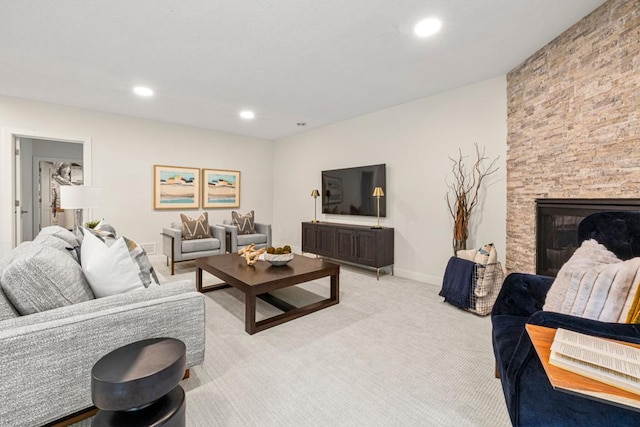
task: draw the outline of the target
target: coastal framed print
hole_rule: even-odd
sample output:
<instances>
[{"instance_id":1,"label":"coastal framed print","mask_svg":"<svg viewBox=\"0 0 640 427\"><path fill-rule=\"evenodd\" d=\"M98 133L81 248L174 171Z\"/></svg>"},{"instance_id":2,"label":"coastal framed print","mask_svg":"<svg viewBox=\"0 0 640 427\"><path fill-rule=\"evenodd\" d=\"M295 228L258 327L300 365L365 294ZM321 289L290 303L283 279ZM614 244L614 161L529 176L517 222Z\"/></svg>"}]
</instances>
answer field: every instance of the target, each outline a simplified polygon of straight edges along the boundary
<instances>
[{"instance_id":1,"label":"coastal framed print","mask_svg":"<svg viewBox=\"0 0 640 427\"><path fill-rule=\"evenodd\" d=\"M240 171L211 169L202 169L203 195L203 208L236 208L240 207Z\"/></svg>"},{"instance_id":2,"label":"coastal framed print","mask_svg":"<svg viewBox=\"0 0 640 427\"><path fill-rule=\"evenodd\" d=\"M199 208L200 198L200 168L194 168L159 165L154 165L154 209L195 209Z\"/></svg>"}]
</instances>

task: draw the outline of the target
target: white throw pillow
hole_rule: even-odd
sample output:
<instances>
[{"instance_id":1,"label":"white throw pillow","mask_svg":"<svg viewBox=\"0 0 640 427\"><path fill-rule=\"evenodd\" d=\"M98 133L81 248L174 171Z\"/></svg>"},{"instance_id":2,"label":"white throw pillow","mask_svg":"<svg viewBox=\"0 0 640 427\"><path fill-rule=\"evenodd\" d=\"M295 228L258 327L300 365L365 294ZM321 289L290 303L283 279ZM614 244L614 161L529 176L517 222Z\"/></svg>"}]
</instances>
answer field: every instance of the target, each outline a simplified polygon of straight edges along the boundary
<instances>
[{"instance_id":1,"label":"white throw pillow","mask_svg":"<svg viewBox=\"0 0 640 427\"><path fill-rule=\"evenodd\" d=\"M99 298L145 288L139 277L140 269L137 264L131 257L125 241L122 237L109 246L92 233L85 230L84 236L81 247L81 259L82 269L87 280L96 297Z\"/></svg>"},{"instance_id":2,"label":"white throw pillow","mask_svg":"<svg viewBox=\"0 0 640 427\"><path fill-rule=\"evenodd\" d=\"M633 298L635 294L635 286L640 280L640 258L634 258L624 261L619 259L602 245L592 239L583 242L573 255L561 268L548 293L543 309L606 322L624 322L631 307Z\"/></svg>"},{"instance_id":3,"label":"white throw pillow","mask_svg":"<svg viewBox=\"0 0 640 427\"><path fill-rule=\"evenodd\" d=\"M476 249L470 249L466 250L458 250L455 255L459 258L465 259L474 262L477 251Z\"/></svg>"},{"instance_id":4,"label":"white throw pillow","mask_svg":"<svg viewBox=\"0 0 640 427\"><path fill-rule=\"evenodd\" d=\"M575 275L580 276L584 276L588 270L600 265L619 263L621 261L616 256L595 240L591 239L583 242L568 261L562 266L546 296L545 304L542 310L549 311L560 312L568 290L572 280L580 281L581 277L572 278Z\"/></svg>"}]
</instances>

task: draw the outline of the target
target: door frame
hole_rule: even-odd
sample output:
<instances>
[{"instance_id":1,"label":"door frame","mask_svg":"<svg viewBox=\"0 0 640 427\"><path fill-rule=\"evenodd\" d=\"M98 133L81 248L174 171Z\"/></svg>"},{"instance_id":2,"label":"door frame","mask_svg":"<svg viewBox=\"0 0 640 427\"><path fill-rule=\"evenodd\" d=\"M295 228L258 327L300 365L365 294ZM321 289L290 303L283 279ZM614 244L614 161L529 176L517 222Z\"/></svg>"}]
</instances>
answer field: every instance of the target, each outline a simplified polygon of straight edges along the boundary
<instances>
[{"instance_id":1,"label":"door frame","mask_svg":"<svg viewBox=\"0 0 640 427\"><path fill-rule=\"evenodd\" d=\"M0 182L4 183L0 187L0 257L8 255L16 245L16 213L15 201L18 200L16 192L15 138L24 138L45 140L83 144L83 179L84 185L91 185L91 159L92 155L91 144L91 138L87 136L70 135L57 132L45 132L32 130L11 128L2 128L2 136L0 148Z\"/></svg>"}]
</instances>

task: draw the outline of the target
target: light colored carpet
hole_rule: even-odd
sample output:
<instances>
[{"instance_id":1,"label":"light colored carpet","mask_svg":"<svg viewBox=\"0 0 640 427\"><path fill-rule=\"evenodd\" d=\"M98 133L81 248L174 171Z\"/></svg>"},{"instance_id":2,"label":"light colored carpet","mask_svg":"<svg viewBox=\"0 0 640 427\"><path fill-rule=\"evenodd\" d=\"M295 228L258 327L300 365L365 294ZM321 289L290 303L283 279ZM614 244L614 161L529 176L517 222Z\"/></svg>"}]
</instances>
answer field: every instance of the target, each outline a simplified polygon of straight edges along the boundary
<instances>
[{"instance_id":1,"label":"light colored carpet","mask_svg":"<svg viewBox=\"0 0 640 427\"><path fill-rule=\"evenodd\" d=\"M510 426L499 380L494 378L494 363L491 345L489 317L479 317L444 303L438 295L440 287L386 275L376 282L374 272L342 266L340 282L340 304L253 335L245 334L243 294L232 288L206 293L206 352L204 364L191 370L191 377L181 383L187 392L187 426ZM285 300L302 303L328 297L329 278L325 278L296 288L279 291L279 296ZM154 264L164 283L186 278L195 280L194 262L177 263L176 275L172 277L164 264ZM257 311L258 320L281 312L259 299ZM204 285L220 282L215 278L205 273Z\"/></svg>"}]
</instances>

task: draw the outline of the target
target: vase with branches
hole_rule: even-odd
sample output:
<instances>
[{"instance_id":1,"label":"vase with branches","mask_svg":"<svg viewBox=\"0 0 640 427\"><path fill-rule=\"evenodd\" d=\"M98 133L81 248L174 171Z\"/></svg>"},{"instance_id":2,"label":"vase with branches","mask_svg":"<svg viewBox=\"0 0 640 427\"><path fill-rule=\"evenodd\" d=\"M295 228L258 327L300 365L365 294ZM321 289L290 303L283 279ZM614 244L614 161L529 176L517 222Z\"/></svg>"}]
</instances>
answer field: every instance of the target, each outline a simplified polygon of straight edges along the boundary
<instances>
[{"instance_id":1,"label":"vase with branches","mask_svg":"<svg viewBox=\"0 0 640 427\"><path fill-rule=\"evenodd\" d=\"M466 156L463 156L461 149L458 149L458 158L449 157L452 164L451 169L453 176L453 182L447 182L448 191L445 197L449 211L454 221L453 234L453 250L455 255L458 250L466 249L466 244L469 232L469 222L471 214L479 199L480 191L483 180L488 176L496 172L499 168L496 164L500 156L495 158L487 165L488 159L485 154L485 147L481 152L476 142L475 144L476 158L472 167L468 170L464 162Z\"/></svg>"}]
</instances>

